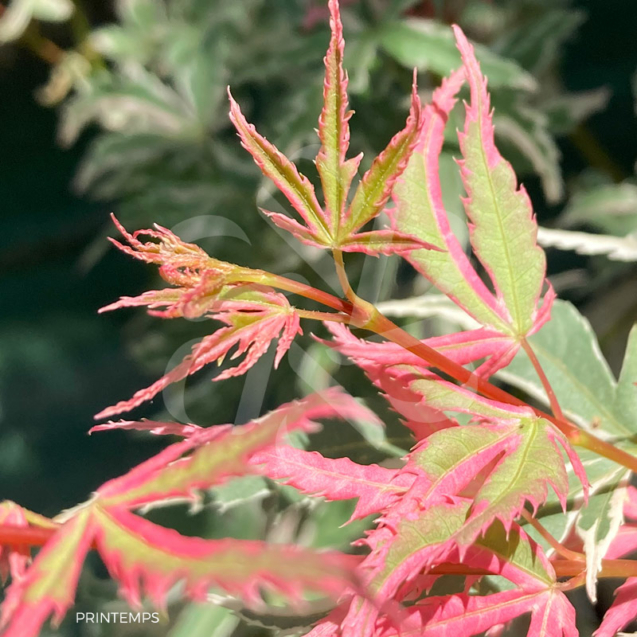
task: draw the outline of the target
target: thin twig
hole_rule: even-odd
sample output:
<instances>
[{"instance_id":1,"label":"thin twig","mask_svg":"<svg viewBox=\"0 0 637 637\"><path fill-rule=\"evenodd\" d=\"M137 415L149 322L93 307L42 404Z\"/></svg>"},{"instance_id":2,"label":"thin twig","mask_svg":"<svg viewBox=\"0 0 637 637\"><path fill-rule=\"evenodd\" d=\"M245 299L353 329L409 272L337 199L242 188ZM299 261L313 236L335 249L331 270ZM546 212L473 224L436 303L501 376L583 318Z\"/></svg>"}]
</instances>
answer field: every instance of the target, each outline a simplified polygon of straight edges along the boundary
<instances>
[{"instance_id":1,"label":"thin twig","mask_svg":"<svg viewBox=\"0 0 637 637\"><path fill-rule=\"evenodd\" d=\"M563 417L559 418L525 402L470 371L405 331L377 310L369 303L357 297L355 303L338 298L328 293L303 283L262 271L253 271L245 269L237 269L237 277L241 280L267 285L293 293L315 301L350 316L350 325L371 331L404 348L424 360L428 365L488 398L516 406L530 407L536 415L553 423L566 437L572 445L580 446L617 463L637 473L637 457L585 431Z\"/></svg>"},{"instance_id":2,"label":"thin twig","mask_svg":"<svg viewBox=\"0 0 637 637\"><path fill-rule=\"evenodd\" d=\"M526 510L522 510L521 515L549 544L557 553L570 560L581 561L585 561L585 556L582 554L571 550L565 547L553 536L545 529L543 525Z\"/></svg>"},{"instance_id":3,"label":"thin twig","mask_svg":"<svg viewBox=\"0 0 637 637\"><path fill-rule=\"evenodd\" d=\"M349 301L355 304L358 298L351 286L344 266L343 254L341 250L333 250L333 254L335 262L338 278L345 295Z\"/></svg>"},{"instance_id":4,"label":"thin twig","mask_svg":"<svg viewBox=\"0 0 637 637\"><path fill-rule=\"evenodd\" d=\"M548 397L551 408L555 417L561 420L565 420L565 418L553 389L530 343L525 339L523 339L521 344L523 348L530 360L541 382Z\"/></svg>"}]
</instances>

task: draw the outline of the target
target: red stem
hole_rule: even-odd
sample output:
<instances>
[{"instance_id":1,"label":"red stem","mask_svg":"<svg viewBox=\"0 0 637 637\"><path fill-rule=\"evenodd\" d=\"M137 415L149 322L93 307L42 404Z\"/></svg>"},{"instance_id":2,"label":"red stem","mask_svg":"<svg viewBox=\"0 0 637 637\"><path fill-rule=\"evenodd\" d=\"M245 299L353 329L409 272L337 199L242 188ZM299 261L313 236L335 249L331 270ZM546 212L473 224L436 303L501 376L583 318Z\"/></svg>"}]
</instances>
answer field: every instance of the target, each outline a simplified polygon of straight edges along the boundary
<instances>
[{"instance_id":1,"label":"red stem","mask_svg":"<svg viewBox=\"0 0 637 637\"><path fill-rule=\"evenodd\" d=\"M340 250L333 250L333 255L336 267L338 278L346 298L355 305L359 301L359 297L355 293L350 285L344 265L343 254Z\"/></svg>"},{"instance_id":2,"label":"red stem","mask_svg":"<svg viewBox=\"0 0 637 637\"><path fill-rule=\"evenodd\" d=\"M637 560L618 559L608 560L606 559L602 561L602 568L598 575L601 578L625 578L637 576ZM551 562L557 577L578 577L585 569L585 565L579 560L559 560Z\"/></svg>"},{"instance_id":3,"label":"red stem","mask_svg":"<svg viewBox=\"0 0 637 637\"><path fill-rule=\"evenodd\" d=\"M241 280L268 285L314 300L333 309L351 316L351 322L354 326L374 332L412 352L434 367L461 383L468 385L487 397L509 404L520 406L529 406L524 401L495 386L461 366L405 331L379 312L374 306L360 299L356 305L303 283L261 271L248 271L240 274ZM569 428L578 433L579 429L566 421L560 429ZM554 420L551 416L534 407L535 412L542 417Z\"/></svg>"},{"instance_id":4,"label":"red stem","mask_svg":"<svg viewBox=\"0 0 637 637\"><path fill-rule=\"evenodd\" d=\"M549 399L552 411L557 419L561 420L565 420L565 419L557 398L549 381L533 349L526 339L523 339L521 344L523 348L530 360L540 380Z\"/></svg>"},{"instance_id":5,"label":"red stem","mask_svg":"<svg viewBox=\"0 0 637 637\"><path fill-rule=\"evenodd\" d=\"M586 557L582 554L571 550L564 546L544 528L545 527L526 510L522 510L521 515L549 544L557 553L568 560L584 562Z\"/></svg>"},{"instance_id":6,"label":"red stem","mask_svg":"<svg viewBox=\"0 0 637 637\"><path fill-rule=\"evenodd\" d=\"M623 450L586 432L563 418L560 419L528 404L524 401L495 386L456 363L403 330L377 311L365 325L357 324L352 316L353 324L375 332L396 343L428 362L434 367L486 397L502 402L518 406L530 407L536 415L551 422L564 434L571 444L586 448L637 473L637 458Z\"/></svg>"},{"instance_id":7,"label":"red stem","mask_svg":"<svg viewBox=\"0 0 637 637\"><path fill-rule=\"evenodd\" d=\"M302 296L315 301L333 309L352 315L354 311L354 306L349 302L306 284L288 278L263 271L255 270L242 269L237 271L236 275L237 281L255 283L270 286Z\"/></svg>"},{"instance_id":8,"label":"red stem","mask_svg":"<svg viewBox=\"0 0 637 637\"><path fill-rule=\"evenodd\" d=\"M598 438L574 425L563 417L554 416L528 404L461 366L405 331L382 314L371 304L357 297L357 302L353 304L306 284L262 271L245 270L239 273L241 280L272 286L316 301L351 317L351 325L374 332L399 345L421 358L431 366L488 398L512 405L530 407L536 415L553 423L566 437L572 445L584 447L637 473L637 458L613 445Z\"/></svg>"},{"instance_id":9,"label":"red stem","mask_svg":"<svg viewBox=\"0 0 637 637\"><path fill-rule=\"evenodd\" d=\"M54 528L34 527L19 527L11 525L0 524L0 546L43 546L53 536L56 531Z\"/></svg>"},{"instance_id":10,"label":"red stem","mask_svg":"<svg viewBox=\"0 0 637 637\"><path fill-rule=\"evenodd\" d=\"M0 546L18 547L43 546L51 539L58 529L54 528L34 527L19 527L0 523ZM615 559L602 561L602 569L598 575L602 578L625 578L637 576L637 560ZM461 564L441 564L431 569L430 574L447 575L489 575L493 572ZM580 559L569 560L564 559L551 562L558 577L578 577L585 571L585 563Z\"/></svg>"}]
</instances>

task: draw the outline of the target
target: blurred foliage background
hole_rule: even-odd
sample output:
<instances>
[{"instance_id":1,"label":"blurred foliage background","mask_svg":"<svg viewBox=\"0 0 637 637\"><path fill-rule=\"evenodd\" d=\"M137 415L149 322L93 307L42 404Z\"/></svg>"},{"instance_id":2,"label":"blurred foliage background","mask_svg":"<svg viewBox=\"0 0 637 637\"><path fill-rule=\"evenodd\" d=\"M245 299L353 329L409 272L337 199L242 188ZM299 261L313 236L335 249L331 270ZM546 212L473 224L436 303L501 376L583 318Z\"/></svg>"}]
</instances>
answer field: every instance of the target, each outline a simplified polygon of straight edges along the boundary
<instances>
[{"instance_id":1,"label":"blurred foliage background","mask_svg":"<svg viewBox=\"0 0 637 637\"><path fill-rule=\"evenodd\" d=\"M322 287L338 289L330 260L278 233L256 210L281 208L228 125L226 91L228 83L256 127L312 175L310 161L317 151L315 128L322 96L322 59L328 42L327 11L322 0L14 0L0 3L0 291L0 495L50 516L85 499L92 489L158 450L163 441L118 432L87 437L93 414L156 379L211 327L205 323L152 320L135 311L97 316L97 309L121 295L134 295L157 283L155 273L108 248L111 210L132 230L160 222L222 259L302 278ZM346 39L346 58L354 116L352 150L371 160L405 121L412 67L417 66L423 99L459 61L448 25L458 23L479 46L479 56L490 82L500 146L529 190L549 249L549 274L561 296L575 302L593 324L611 365L620 362L627 332L637 315L637 209L635 89L637 9L629 0L342 0ZM286 400L333 382L334 377L379 410L389 423L386 433L362 423L346 430L330 428L309 443L327 454L349 455L361 461L390 461L409 442L358 372L346 367L306 334L275 373L266 359L244 378L214 384L209 370L134 414L202 423L244 422ZM348 504L310 503L289 490L254 478L207 495L202 510L193 516L178 508L151 514L166 524L209 537L233 535L345 548L362 527L337 529L348 516ZM271 634L263 625L294 628L312 619L292 617L275 603L267 616L238 619L226 610L232 599L207 607L181 606L176 592L169 619L156 626L89 626L66 620L59 632L65 635L155 635L220 637ZM398 259L350 259L360 294L373 301L412 296L428 291ZM99 563L90 563L83 576L78 610L119 609L115 591ZM442 162L448 209L463 222L451 135ZM596 610L581 600L582 635L590 634L597 624ZM422 321L409 324L416 334L437 327Z\"/></svg>"}]
</instances>

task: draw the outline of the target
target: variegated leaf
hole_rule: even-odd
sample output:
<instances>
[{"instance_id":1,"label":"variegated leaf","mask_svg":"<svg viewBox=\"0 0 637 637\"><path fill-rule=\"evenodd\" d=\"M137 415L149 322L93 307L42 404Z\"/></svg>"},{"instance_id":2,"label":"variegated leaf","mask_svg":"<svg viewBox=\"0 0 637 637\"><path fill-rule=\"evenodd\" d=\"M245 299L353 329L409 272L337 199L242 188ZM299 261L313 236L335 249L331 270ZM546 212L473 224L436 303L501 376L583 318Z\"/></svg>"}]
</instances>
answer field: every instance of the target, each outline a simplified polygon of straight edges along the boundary
<instances>
[{"instance_id":1,"label":"variegated leaf","mask_svg":"<svg viewBox=\"0 0 637 637\"><path fill-rule=\"evenodd\" d=\"M80 571L86 554L91 546L96 548L113 578L119 582L121 593L131 606L138 607L145 592L156 607L164 608L167 594L174 583L184 580L186 596L199 601L205 600L209 587L214 585L253 604L258 603L263 587L279 591L297 601L305 590L336 597L355 582L353 573L358 559L335 552L318 553L297 547L234 539L209 540L183 536L173 530L160 527L117 506L110 507L94 502L80 511L61 527L38 556L25 576L10 587L3 607L2 622L6 629L2 636L15 637L36 637L47 618L52 614L58 624L73 601Z\"/></svg>"},{"instance_id":2,"label":"variegated leaf","mask_svg":"<svg viewBox=\"0 0 637 637\"><path fill-rule=\"evenodd\" d=\"M523 186L519 188L512 166L501 156L495 145L490 101L485 79L482 75L472 47L460 29L456 27L455 31L471 93L471 103L468 107L464 132L459 136L462 152L461 172L468 196L464 206L471 221L471 241L477 255L489 273L499 298L507 309L515 336L524 336L532 330L537 314L537 305L543 288L546 266L544 253L537 243L537 227L529 198Z\"/></svg>"},{"instance_id":3,"label":"variegated leaf","mask_svg":"<svg viewBox=\"0 0 637 637\"><path fill-rule=\"evenodd\" d=\"M273 479L284 479L286 484L290 485L305 493L321 496L329 500L337 500L358 498L358 503L349 521L362 518L382 511L402 496L414 482L415 476L374 465L360 465L346 458L329 459L316 452L309 452L286 445L281 445L256 453L251 459L252 464L259 465L264 474Z\"/></svg>"},{"instance_id":4,"label":"variegated leaf","mask_svg":"<svg viewBox=\"0 0 637 637\"><path fill-rule=\"evenodd\" d=\"M346 155L349 145L349 122L352 112L348 111L347 76L343 69L344 44L343 37L343 29L337 0L329 0L331 35L330 45L325 58L324 105L319 121L319 137L321 141L321 148L316 159L316 164L321 180L327 209L329 213L331 233L334 237L337 233L344 214L350 186L359 164L361 156L346 161Z\"/></svg>"},{"instance_id":5,"label":"variegated leaf","mask_svg":"<svg viewBox=\"0 0 637 637\"><path fill-rule=\"evenodd\" d=\"M452 634L460 634L467 637L484 633L487 629L504 624L517 617L531 613L531 623L526 637L579 637L575 621L575 610L564 594L558 590L550 587L542 590L534 590L516 589L484 596L476 596L461 594L428 598L410 608L407 612L407 617L398 631L387 620L381 629L375 634L379 637L446 637Z\"/></svg>"},{"instance_id":6,"label":"variegated leaf","mask_svg":"<svg viewBox=\"0 0 637 637\"><path fill-rule=\"evenodd\" d=\"M338 0L329 0L331 39L325 59L324 104L319 119L318 133L321 144L315 163L321 180L325 202L324 208L319 204L313 186L279 150L258 133L244 117L238 105L230 94L230 117L238 132L244 148L250 152L263 174L274 182L301 217L305 225L280 213L263 211L278 227L289 232L306 245L350 252L362 252L373 256L397 254L404 255L416 249L442 249L399 229L359 232L363 227L383 211L397 181L403 172L418 140L422 123L420 100L417 93L415 73L413 84L411 106L405 128L396 134L361 179L348 206L348 195L363 154L346 159L350 136L349 122L352 112L348 110L347 76L343 69L344 43Z\"/></svg>"},{"instance_id":7,"label":"variegated leaf","mask_svg":"<svg viewBox=\"0 0 637 637\"><path fill-rule=\"evenodd\" d=\"M614 637L626 626L637 617L637 577L631 577L615 591L615 601L606 613L599 628L594 632L594 637Z\"/></svg>"},{"instance_id":8,"label":"variegated leaf","mask_svg":"<svg viewBox=\"0 0 637 637\"><path fill-rule=\"evenodd\" d=\"M315 419L329 417L341 417L367 415L367 411L352 398L334 389L323 393L312 395L302 400L287 404L248 424L234 427L227 425L203 429L183 441L170 446L152 458L139 465L123 476L107 482L98 491L98 497L110 506L138 507L145 504L178 497L192 497L197 490L225 482L228 478L250 472L248 462L254 453L279 441L288 433L297 429L308 431L316 429Z\"/></svg>"}]
</instances>

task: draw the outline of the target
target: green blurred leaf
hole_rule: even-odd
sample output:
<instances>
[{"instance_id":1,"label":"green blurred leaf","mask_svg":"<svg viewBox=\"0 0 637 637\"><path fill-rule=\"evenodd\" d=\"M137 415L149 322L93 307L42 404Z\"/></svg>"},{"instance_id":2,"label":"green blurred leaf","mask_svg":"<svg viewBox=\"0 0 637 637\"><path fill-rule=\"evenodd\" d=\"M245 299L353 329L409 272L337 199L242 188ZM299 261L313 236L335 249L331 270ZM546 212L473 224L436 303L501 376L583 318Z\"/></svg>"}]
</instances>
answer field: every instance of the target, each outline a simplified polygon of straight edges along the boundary
<instances>
[{"instance_id":1,"label":"green blurred leaf","mask_svg":"<svg viewBox=\"0 0 637 637\"><path fill-rule=\"evenodd\" d=\"M390 0L383 16L384 21L396 19L413 7L418 4L419 0Z\"/></svg>"},{"instance_id":2,"label":"green blurred leaf","mask_svg":"<svg viewBox=\"0 0 637 637\"><path fill-rule=\"evenodd\" d=\"M32 19L54 22L66 21L73 14L74 6L72 0L13 0L5 9L0 20L0 44L16 40L22 36Z\"/></svg>"},{"instance_id":3,"label":"green blurred leaf","mask_svg":"<svg viewBox=\"0 0 637 637\"><path fill-rule=\"evenodd\" d=\"M398 22L389 23L381 27L379 38L382 47L393 57L403 65L433 72L443 77L460 66L460 57L450 28L432 20L411 18ZM477 43L475 49L484 73L488 78L490 88L507 87L531 91L537 88L536 80L515 62L501 57Z\"/></svg>"},{"instance_id":4,"label":"green blurred leaf","mask_svg":"<svg viewBox=\"0 0 637 637\"><path fill-rule=\"evenodd\" d=\"M617 386L613 408L615 412L622 421L627 423L628 427L633 433L637 433L637 325L634 325L629 336L623 363Z\"/></svg>"},{"instance_id":5,"label":"green blurred leaf","mask_svg":"<svg viewBox=\"0 0 637 637\"><path fill-rule=\"evenodd\" d=\"M72 0L31 0L31 8L33 17L40 20L46 21L57 22L66 21L74 13L74 5Z\"/></svg>"},{"instance_id":6,"label":"green blurred leaf","mask_svg":"<svg viewBox=\"0 0 637 637\"><path fill-rule=\"evenodd\" d=\"M151 28L158 23L166 20L166 15L164 3L153 0L117 0L116 7L118 13L124 23L128 23L137 27L142 30Z\"/></svg>"},{"instance_id":7,"label":"green blurred leaf","mask_svg":"<svg viewBox=\"0 0 637 637\"><path fill-rule=\"evenodd\" d=\"M181 612L175 625L168 634L168 637L230 637L239 623L239 618L231 611L220 606L199 604L190 604Z\"/></svg>"},{"instance_id":8,"label":"green blurred leaf","mask_svg":"<svg viewBox=\"0 0 637 637\"><path fill-rule=\"evenodd\" d=\"M577 125L586 120L592 115L606 108L611 96L609 88L604 86L595 89L573 93L559 93L544 99L542 106L548 120L549 128L554 135L562 135L570 133Z\"/></svg>"},{"instance_id":9,"label":"green blurred leaf","mask_svg":"<svg viewBox=\"0 0 637 637\"><path fill-rule=\"evenodd\" d=\"M301 537L307 535L311 537L309 545L316 549L326 549L330 548L347 551L351 543L364 535L364 531L370 528L372 522L371 517L346 524L355 509L355 502L348 500L330 502L319 502L313 510L311 518L306 524Z\"/></svg>"},{"instance_id":10,"label":"green blurred leaf","mask_svg":"<svg viewBox=\"0 0 637 637\"><path fill-rule=\"evenodd\" d=\"M540 177L545 196L549 203L558 203L562 198L564 189L560 165L561 156L555 140L548 131L548 119L542 112L522 104L517 104L510 113L497 111L494 120L497 139L509 141L529 162L533 171Z\"/></svg>"},{"instance_id":11,"label":"green blurred leaf","mask_svg":"<svg viewBox=\"0 0 637 637\"><path fill-rule=\"evenodd\" d=\"M187 96L181 94L141 66L129 65L125 73L115 76L105 72L94 79L91 90L83 94L78 94L65 104L61 119L59 137L63 144L68 145L74 142L83 128L95 120L106 130L130 133L155 133L172 139L196 139L202 136L201 124Z\"/></svg>"},{"instance_id":12,"label":"green blurred leaf","mask_svg":"<svg viewBox=\"0 0 637 637\"><path fill-rule=\"evenodd\" d=\"M586 19L586 15L583 11L557 8L543 12L537 12L534 19L530 21L524 21L519 27L506 30L497 50L505 57L516 61L525 69L535 74L543 73L551 64L556 62L561 47L568 38L572 37L575 32Z\"/></svg>"},{"instance_id":13,"label":"green blurred leaf","mask_svg":"<svg viewBox=\"0 0 637 637\"><path fill-rule=\"evenodd\" d=\"M264 478L257 476L242 476L210 490L213 497L215 504L222 513L231 508L237 507L249 502L261 500L269 494L270 490Z\"/></svg>"},{"instance_id":14,"label":"green blurred leaf","mask_svg":"<svg viewBox=\"0 0 637 637\"><path fill-rule=\"evenodd\" d=\"M583 539L587 563L587 591L591 601L596 602L596 588L597 574L601 568L601 562L609 548L612 541L616 536L623 521L623 506L626 499L626 488L630 479L630 472L623 468L617 468L613 478L589 498L588 504L583 508L577 523L578 535Z\"/></svg>"},{"instance_id":15,"label":"green blurred leaf","mask_svg":"<svg viewBox=\"0 0 637 637\"><path fill-rule=\"evenodd\" d=\"M589 224L608 233L623 236L637 230L637 184L629 182L618 184L608 184L581 191L573 196L561 218L562 224L571 225L584 223Z\"/></svg>"}]
</instances>

